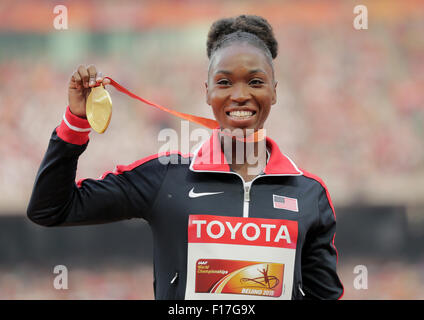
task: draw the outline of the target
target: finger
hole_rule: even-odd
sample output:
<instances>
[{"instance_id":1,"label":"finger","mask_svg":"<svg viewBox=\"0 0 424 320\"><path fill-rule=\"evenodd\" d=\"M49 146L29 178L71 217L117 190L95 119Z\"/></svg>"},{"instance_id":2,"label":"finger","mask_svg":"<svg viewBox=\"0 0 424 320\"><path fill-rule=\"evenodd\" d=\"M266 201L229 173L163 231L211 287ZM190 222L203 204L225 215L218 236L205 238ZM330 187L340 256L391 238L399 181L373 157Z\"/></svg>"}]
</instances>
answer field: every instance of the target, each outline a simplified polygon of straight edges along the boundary
<instances>
[{"instance_id":1,"label":"finger","mask_svg":"<svg viewBox=\"0 0 424 320\"><path fill-rule=\"evenodd\" d=\"M112 82L108 79L105 79L102 72L100 71L97 72L96 81L96 86L97 86L101 84L105 87L105 86L110 84Z\"/></svg>"},{"instance_id":2,"label":"finger","mask_svg":"<svg viewBox=\"0 0 424 320\"><path fill-rule=\"evenodd\" d=\"M85 88L88 88L89 75L87 69L84 65L80 65L78 69L78 72L82 80L82 83Z\"/></svg>"},{"instance_id":3,"label":"finger","mask_svg":"<svg viewBox=\"0 0 424 320\"><path fill-rule=\"evenodd\" d=\"M77 70L72 74L71 79L71 86L74 88L80 89L82 84L81 83L81 78Z\"/></svg>"},{"instance_id":4,"label":"finger","mask_svg":"<svg viewBox=\"0 0 424 320\"><path fill-rule=\"evenodd\" d=\"M105 78L104 78L102 82L103 85L106 86L104 85L109 85L111 82L109 79Z\"/></svg>"},{"instance_id":5,"label":"finger","mask_svg":"<svg viewBox=\"0 0 424 320\"><path fill-rule=\"evenodd\" d=\"M103 78L103 75L101 71L99 71L97 72L96 81L97 83L102 82Z\"/></svg>"},{"instance_id":6,"label":"finger","mask_svg":"<svg viewBox=\"0 0 424 320\"><path fill-rule=\"evenodd\" d=\"M91 87L95 86L96 82L97 71L95 66L94 65L90 65L87 69L89 76L89 86Z\"/></svg>"}]
</instances>

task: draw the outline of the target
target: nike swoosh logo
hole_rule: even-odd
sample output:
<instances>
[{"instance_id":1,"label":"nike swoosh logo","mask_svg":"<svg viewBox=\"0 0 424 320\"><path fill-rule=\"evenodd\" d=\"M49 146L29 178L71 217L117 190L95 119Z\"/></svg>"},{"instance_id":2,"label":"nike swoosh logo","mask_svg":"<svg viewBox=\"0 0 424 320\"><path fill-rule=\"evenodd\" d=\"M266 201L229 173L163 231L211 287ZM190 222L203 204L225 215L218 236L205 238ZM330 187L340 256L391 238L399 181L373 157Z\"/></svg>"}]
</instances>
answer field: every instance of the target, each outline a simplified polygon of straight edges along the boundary
<instances>
[{"instance_id":1,"label":"nike swoosh logo","mask_svg":"<svg viewBox=\"0 0 424 320\"><path fill-rule=\"evenodd\" d=\"M194 186L189 192L189 197L191 198L195 198L199 197L212 195L224 193L225 192L211 192L195 193L194 190Z\"/></svg>"}]
</instances>

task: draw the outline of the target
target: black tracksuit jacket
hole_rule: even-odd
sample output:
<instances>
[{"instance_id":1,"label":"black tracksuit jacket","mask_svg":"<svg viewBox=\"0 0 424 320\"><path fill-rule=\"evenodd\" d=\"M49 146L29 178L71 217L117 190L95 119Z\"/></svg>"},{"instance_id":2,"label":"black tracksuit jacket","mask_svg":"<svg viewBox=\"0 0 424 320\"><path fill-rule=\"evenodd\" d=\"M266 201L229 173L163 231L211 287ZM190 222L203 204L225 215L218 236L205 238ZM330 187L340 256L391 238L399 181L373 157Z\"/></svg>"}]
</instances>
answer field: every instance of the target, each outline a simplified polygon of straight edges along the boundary
<instances>
[{"instance_id":1,"label":"black tracksuit jacket","mask_svg":"<svg viewBox=\"0 0 424 320\"><path fill-rule=\"evenodd\" d=\"M60 125L54 130L47 150L38 172L27 211L28 218L42 226L72 226L104 223L133 218L144 218L152 229L154 248L154 290L156 299L245 299L279 299L340 299L343 294L343 287L336 272L337 252L334 243L336 224L334 209L327 188L321 179L299 168L286 156L282 154L274 141L267 137L266 141L270 156L263 173L254 179L249 189L240 175L231 171L220 148L215 147L216 131L193 155L183 155L177 152L153 155L137 161L128 166L118 166L98 179L86 179L75 182L78 158L87 147L90 127L87 121L71 114L68 108ZM220 161L208 161L217 155ZM267 291L271 298L264 296ZM252 273L249 279L246 272Z\"/></svg>"}]
</instances>

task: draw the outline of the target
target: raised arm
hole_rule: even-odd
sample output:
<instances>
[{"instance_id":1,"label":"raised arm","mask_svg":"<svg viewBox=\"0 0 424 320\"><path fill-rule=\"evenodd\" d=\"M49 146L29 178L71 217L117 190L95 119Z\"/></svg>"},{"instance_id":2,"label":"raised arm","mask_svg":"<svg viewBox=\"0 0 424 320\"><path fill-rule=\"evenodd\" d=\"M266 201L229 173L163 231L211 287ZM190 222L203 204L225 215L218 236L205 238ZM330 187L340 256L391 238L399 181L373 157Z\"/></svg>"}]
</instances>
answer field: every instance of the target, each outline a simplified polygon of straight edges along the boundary
<instances>
[{"instance_id":1,"label":"raised arm","mask_svg":"<svg viewBox=\"0 0 424 320\"><path fill-rule=\"evenodd\" d=\"M137 217L149 219L150 210L167 171L167 166L160 163L157 158L152 157L142 161L140 160L128 166L119 166L112 172L105 174L99 179L85 179L77 184L75 181L78 159L88 145L90 128L89 122L85 118L85 100L93 83L89 84L90 79L104 80L97 73L93 73L94 67L89 67L86 74L80 71L81 67L73 74L69 88L69 106L66 110L62 122L53 132L45 155L37 174L27 212L29 219L38 224L46 226L67 225L84 225L110 222Z\"/></svg>"}]
</instances>

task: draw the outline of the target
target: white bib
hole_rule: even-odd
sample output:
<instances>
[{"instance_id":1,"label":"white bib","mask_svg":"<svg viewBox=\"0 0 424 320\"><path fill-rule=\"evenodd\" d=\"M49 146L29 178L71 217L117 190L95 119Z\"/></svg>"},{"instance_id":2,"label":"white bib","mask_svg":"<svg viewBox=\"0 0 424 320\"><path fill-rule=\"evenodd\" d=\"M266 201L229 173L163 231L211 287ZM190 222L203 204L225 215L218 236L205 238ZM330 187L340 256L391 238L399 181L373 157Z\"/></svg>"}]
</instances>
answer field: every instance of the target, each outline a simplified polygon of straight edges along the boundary
<instances>
[{"instance_id":1,"label":"white bib","mask_svg":"<svg viewBox=\"0 0 424 320\"><path fill-rule=\"evenodd\" d=\"M294 267L298 229L297 221L270 219L234 217L203 215L190 215L188 229L188 244L187 281L185 299L221 299L265 299L284 300L291 299L293 283Z\"/></svg>"}]
</instances>

